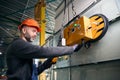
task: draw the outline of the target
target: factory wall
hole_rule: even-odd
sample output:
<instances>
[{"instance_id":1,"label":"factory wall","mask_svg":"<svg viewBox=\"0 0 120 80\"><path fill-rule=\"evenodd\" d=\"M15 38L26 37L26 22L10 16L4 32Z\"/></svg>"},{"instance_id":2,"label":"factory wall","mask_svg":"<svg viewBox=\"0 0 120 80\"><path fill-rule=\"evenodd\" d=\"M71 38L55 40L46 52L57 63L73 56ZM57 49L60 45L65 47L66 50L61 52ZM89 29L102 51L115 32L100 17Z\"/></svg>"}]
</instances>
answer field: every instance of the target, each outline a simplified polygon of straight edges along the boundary
<instances>
[{"instance_id":1,"label":"factory wall","mask_svg":"<svg viewBox=\"0 0 120 80\"><path fill-rule=\"evenodd\" d=\"M54 75L52 80L119 80L120 78L119 73L120 75L120 47L119 43L120 39L119 35L120 29L120 17L119 19L120 13L120 1L118 0L108 0L110 1L104 0L74 0L74 8L77 14L76 15L80 14L81 17L83 15L89 17L95 14L104 14L108 19L110 24L107 32L104 37L100 40L96 42L91 44L91 47L87 49L84 46L79 52L72 54L68 60L59 61L56 66L57 67L53 69L55 75ZM62 14L57 15L56 20L56 31L60 29L62 24L63 25L64 25L68 23L74 16L73 16L71 8L70 9L71 3L67 6L65 15L64 16L64 12L62 12L63 5L59 8L57 13L61 13ZM67 3L69 3L68 1ZM69 12L69 16L68 14Z\"/></svg>"},{"instance_id":2,"label":"factory wall","mask_svg":"<svg viewBox=\"0 0 120 80\"><path fill-rule=\"evenodd\" d=\"M106 0L75 0L73 1L74 11L72 10L72 6L71 2L67 2L71 0L65 0L67 1L66 4L65 14L64 12L64 8L63 10L64 6L65 8L64 3L60 6L62 7L59 7L56 11L57 15L56 13L56 17L55 20L56 18L55 25L56 26L55 29L57 32L62 26L63 25L67 24L73 17L75 17L73 14L75 10L76 14L76 15L80 14L80 16L84 16L82 15L89 17L95 14L104 14L109 20L109 21L113 20L117 17L120 16L120 1L118 0L109 0L109 2Z\"/></svg>"},{"instance_id":3,"label":"factory wall","mask_svg":"<svg viewBox=\"0 0 120 80\"><path fill-rule=\"evenodd\" d=\"M93 64L81 65L77 66L73 66L65 68L61 68L57 69L54 70L54 79L51 80L120 80L120 75L119 77L120 71L120 61L111 61L109 62L104 62Z\"/></svg>"}]
</instances>

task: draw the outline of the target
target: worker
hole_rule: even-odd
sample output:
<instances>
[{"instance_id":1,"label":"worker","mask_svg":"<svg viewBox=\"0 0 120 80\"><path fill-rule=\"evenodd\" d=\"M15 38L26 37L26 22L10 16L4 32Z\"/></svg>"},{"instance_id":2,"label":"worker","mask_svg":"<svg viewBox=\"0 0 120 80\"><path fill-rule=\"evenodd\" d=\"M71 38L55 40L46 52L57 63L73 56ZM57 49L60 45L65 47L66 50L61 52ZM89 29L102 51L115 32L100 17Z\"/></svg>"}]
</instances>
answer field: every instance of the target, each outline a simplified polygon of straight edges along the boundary
<instances>
[{"instance_id":1,"label":"worker","mask_svg":"<svg viewBox=\"0 0 120 80\"><path fill-rule=\"evenodd\" d=\"M32 75L33 69L32 71L33 63L33 59L36 58L49 58L61 56L66 55L70 55L75 52L79 50L82 46L83 45L80 45L76 44L72 46L68 46L52 47L45 47L31 44L30 42L34 41L35 37L36 39L37 33L41 31L39 25L36 20L35 20L31 18L26 18L28 19L23 20L21 24L18 27L20 31L20 37L16 39L14 39L10 45L8 47L6 54L7 54L6 58L8 70L7 71L7 77L8 79L6 80L32 80ZM43 65L42 68L44 70L46 66ZM49 64L50 61L49 60L47 64Z\"/></svg>"}]
</instances>

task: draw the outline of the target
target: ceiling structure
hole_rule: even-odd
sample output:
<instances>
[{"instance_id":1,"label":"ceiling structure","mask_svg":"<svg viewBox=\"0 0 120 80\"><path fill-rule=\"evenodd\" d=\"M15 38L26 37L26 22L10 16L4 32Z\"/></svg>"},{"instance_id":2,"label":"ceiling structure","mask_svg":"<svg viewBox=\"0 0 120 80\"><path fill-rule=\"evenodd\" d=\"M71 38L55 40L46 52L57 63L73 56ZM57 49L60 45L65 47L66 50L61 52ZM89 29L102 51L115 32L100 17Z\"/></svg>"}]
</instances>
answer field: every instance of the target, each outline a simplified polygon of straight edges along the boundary
<instances>
[{"instance_id":1,"label":"ceiling structure","mask_svg":"<svg viewBox=\"0 0 120 80\"><path fill-rule=\"evenodd\" d=\"M0 0L0 52L1 52L5 53L3 52L7 49L6 48L10 43L13 39L19 36L18 26L22 20L28 17L33 18L34 18L34 8L37 2L41 0ZM46 4L46 34L49 34L53 32L55 23L55 15L56 15L55 11L61 4L64 0L45 0ZM0 53L0 60L2 56L1 55Z\"/></svg>"}]
</instances>

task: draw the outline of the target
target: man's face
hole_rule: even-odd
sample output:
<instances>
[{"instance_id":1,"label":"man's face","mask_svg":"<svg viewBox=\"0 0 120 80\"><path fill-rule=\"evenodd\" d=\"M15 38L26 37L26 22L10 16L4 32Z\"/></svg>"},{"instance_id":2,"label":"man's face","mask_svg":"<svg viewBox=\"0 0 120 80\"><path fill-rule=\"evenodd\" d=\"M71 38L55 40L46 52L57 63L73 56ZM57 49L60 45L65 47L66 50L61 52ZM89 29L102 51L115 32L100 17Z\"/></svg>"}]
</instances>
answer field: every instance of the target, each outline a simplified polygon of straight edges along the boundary
<instances>
[{"instance_id":1,"label":"man's face","mask_svg":"<svg viewBox=\"0 0 120 80\"><path fill-rule=\"evenodd\" d=\"M26 27L28 26L24 27L24 28L23 32L24 30L23 34L24 32L24 37L25 37L27 41L31 42L34 41L37 35L37 33L38 33L36 28L32 27Z\"/></svg>"}]
</instances>

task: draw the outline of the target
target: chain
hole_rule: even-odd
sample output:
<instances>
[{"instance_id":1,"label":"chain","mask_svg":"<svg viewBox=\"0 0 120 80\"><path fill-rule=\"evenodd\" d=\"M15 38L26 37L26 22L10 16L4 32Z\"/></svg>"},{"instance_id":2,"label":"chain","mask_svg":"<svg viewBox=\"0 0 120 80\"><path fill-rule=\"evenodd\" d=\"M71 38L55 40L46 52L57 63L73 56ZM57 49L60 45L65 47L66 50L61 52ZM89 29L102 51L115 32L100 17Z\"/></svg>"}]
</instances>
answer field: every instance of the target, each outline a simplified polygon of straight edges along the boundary
<instances>
[{"instance_id":1,"label":"chain","mask_svg":"<svg viewBox=\"0 0 120 80\"><path fill-rule=\"evenodd\" d=\"M74 18L76 15L75 7L74 6L74 2L73 4L74 0L71 0L72 6L72 13Z\"/></svg>"}]
</instances>

